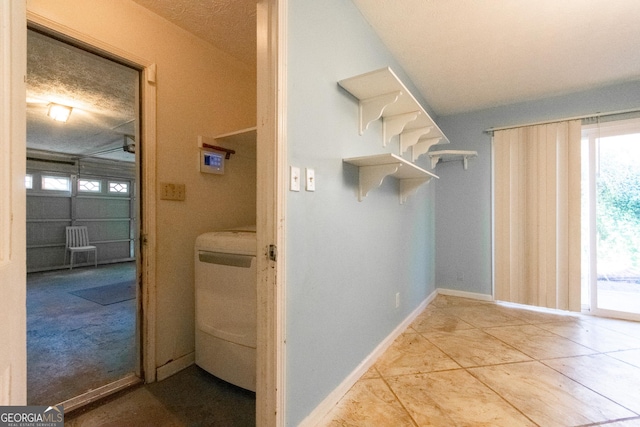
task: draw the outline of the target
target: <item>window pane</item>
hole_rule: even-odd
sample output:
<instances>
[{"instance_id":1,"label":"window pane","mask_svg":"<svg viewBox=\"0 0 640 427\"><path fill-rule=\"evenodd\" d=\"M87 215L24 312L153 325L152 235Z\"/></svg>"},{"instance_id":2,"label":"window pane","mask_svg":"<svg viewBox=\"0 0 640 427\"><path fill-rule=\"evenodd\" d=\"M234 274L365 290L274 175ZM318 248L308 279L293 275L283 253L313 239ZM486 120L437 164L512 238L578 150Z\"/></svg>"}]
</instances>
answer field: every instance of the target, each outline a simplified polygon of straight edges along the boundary
<instances>
[{"instance_id":1,"label":"window pane","mask_svg":"<svg viewBox=\"0 0 640 427\"><path fill-rule=\"evenodd\" d=\"M70 191L70 179L66 177L62 177L42 176L42 190Z\"/></svg>"},{"instance_id":2,"label":"window pane","mask_svg":"<svg viewBox=\"0 0 640 427\"><path fill-rule=\"evenodd\" d=\"M114 193L127 194L129 191L129 183L127 182L109 182L109 191L110 193Z\"/></svg>"},{"instance_id":3,"label":"window pane","mask_svg":"<svg viewBox=\"0 0 640 427\"><path fill-rule=\"evenodd\" d=\"M28 189L32 189L33 187L33 175L29 174L28 173L25 177L25 187Z\"/></svg>"},{"instance_id":4,"label":"window pane","mask_svg":"<svg viewBox=\"0 0 640 427\"><path fill-rule=\"evenodd\" d=\"M101 190L101 181L97 180L88 180L80 179L78 182L78 190L84 192L100 192Z\"/></svg>"},{"instance_id":5,"label":"window pane","mask_svg":"<svg viewBox=\"0 0 640 427\"><path fill-rule=\"evenodd\" d=\"M614 311L633 313L640 313L640 259L638 251L640 244L640 167L637 161L640 155L640 133L630 134L599 138L596 142L596 151L598 155L598 172L595 183L595 198L596 208L595 213L597 287L597 307Z\"/></svg>"}]
</instances>

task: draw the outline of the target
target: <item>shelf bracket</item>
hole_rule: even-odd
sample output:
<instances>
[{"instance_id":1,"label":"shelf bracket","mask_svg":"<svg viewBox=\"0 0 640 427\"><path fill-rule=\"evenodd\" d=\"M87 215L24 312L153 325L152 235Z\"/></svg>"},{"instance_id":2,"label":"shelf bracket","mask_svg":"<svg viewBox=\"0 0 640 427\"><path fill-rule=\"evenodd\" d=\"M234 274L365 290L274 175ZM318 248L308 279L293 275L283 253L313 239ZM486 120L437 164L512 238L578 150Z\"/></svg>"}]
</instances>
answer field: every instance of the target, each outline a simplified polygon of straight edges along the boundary
<instances>
[{"instance_id":1,"label":"shelf bracket","mask_svg":"<svg viewBox=\"0 0 640 427\"><path fill-rule=\"evenodd\" d=\"M225 153L225 159L230 159L231 154L235 154L236 152L235 150L229 149L223 147L202 143L202 147L211 149Z\"/></svg>"},{"instance_id":2,"label":"shelf bracket","mask_svg":"<svg viewBox=\"0 0 640 427\"><path fill-rule=\"evenodd\" d=\"M428 182L433 177L429 176L424 178L413 178L401 179L399 184L400 186L399 190L400 204L404 204L408 198L410 196L416 193L419 187L423 184Z\"/></svg>"},{"instance_id":3,"label":"shelf bracket","mask_svg":"<svg viewBox=\"0 0 640 427\"><path fill-rule=\"evenodd\" d=\"M434 126L428 126L426 127L418 128L405 131L400 134L400 154L402 154L408 150L408 148L418 143L419 139L425 135L431 132Z\"/></svg>"},{"instance_id":4,"label":"shelf bracket","mask_svg":"<svg viewBox=\"0 0 640 427\"><path fill-rule=\"evenodd\" d=\"M400 163L391 163L389 164L362 166L359 167L359 187L358 200L362 201L366 196L370 190L381 185L385 177L395 173L403 165Z\"/></svg>"},{"instance_id":5,"label":"shelf bracket","mask_svg":"<svg viewBox=\"0 0 640 427\"><path fill-rule=\"evenodd\" d=\"M442 162L449 161L455 161L462 160L464 170L467 170L468 168L469 159L473 158L477 156L477 151L451 150L445 150L443 151L433 151L428 153L431 159L431 166L432 170L441 160Z\"/></svg>"},{"instance_id":6,"label":"shelf bracket","mask_svg":"<svg viewBox=\"0 0 640 427\"><path fill-rule=\"evenodd\" d=\"M420 156L428 152L431 147L439 142L443 138L439 137L434 138L429 138L418 141L412 148L412 161L416 161Z\"/></svg>"},{"instance_id":7,"label":"shelf bracket","mask_svg":"<svg viewBox=\"0 0 640 427\"><path fill-rule=\"evenodd\" d=\"M386 146L391 140L394 136L401 134L407 124L412 121L416 120L419 115L421 114L419 110L412 112L390 116L383 118L383 146L387 147Z\"/></svg>"},{"instance_id":8,"label":"shelf bracket","mask_svg":"<svg viewBox=\"0 0 640 427\"><path fill-rule=\"evenodd\" d=\"M434 154L430 155L431 159L431 167L432 169L436 167L437 163L440 161L441 157L440 155L432 155ZM465 160L465 165L464 169L468 168L467 167L466 162L466 157Z\"/></svg>"},{"instance_id":9,"label":"shelf bracket","mask_svg":"<svg viewBox=\"0 0 640 427\"><path fill-rule=\"evenodd\" d=\"M359 133L361 136L368 127L370 123L380 118L383 113L385 108L397 101L403 92L399 91L361 100L359 101Z\"/></svg>"},{"instance_id":10,"label":"shelf bracket","mask_svg":"<svg viewBox=\"0 0 640 427\"><path fill-rule=\"evenodd\" d=\"M437 155L432 155L431 158L431 167L433 170L441 158L443 156ZM463 168L466 170L468 169L468 162L469 158L474 157L473 155L462 155Z\"/></svg>"}]
</instances>

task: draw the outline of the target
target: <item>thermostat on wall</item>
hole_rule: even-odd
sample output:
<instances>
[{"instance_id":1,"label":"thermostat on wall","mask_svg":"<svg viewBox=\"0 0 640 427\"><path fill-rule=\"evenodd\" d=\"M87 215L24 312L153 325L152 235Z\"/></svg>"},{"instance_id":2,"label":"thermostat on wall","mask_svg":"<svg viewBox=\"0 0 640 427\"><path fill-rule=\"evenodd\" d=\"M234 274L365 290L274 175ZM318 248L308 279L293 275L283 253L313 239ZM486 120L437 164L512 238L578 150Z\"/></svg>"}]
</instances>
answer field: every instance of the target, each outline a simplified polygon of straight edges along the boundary
<instances>
[{"instance_id":1,"label":"thermostat on wall","mask_svg":"<svg viewBox=\"0 0 640 427\"><path fill-rule=\"evenodd\" d=\"M224 163L226 154L214 151L200 149L200 172L205 173L220 174L224 174Z\"/></svg>"}]
</instances>

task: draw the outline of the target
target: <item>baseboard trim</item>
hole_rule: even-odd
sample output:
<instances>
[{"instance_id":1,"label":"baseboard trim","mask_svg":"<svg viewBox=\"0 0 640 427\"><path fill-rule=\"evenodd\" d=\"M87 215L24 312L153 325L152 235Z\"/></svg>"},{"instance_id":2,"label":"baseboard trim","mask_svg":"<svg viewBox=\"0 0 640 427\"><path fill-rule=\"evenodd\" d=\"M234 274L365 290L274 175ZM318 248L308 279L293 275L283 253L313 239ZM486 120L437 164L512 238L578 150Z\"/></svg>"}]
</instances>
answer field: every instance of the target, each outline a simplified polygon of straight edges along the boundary
<instances>
[{"instance_id":1,"label":"baseboard trim","mask_svg":"<svg viewBox=\"0 0 640 427\"><path fill-rule=\"evenodd\" d=\"M299 427L310 427L318 425L361 377L391 345L399 335L403 333L415 319L438 294L438 290L435 290L402 322L379 344L342 382L339 386L332 391L304 420L299 425Z\"/></svg>"},{"instance_id":2,"label":"baseboard trim","mask_svg":"<svg viewBox=\"0 0 640 427\"><path fill-rule=\"evenodd\" d=\"M494 301L492 295L482 294L463 291L449 289L443 288L438 288L436 292L440 295L454 296L485 301Z\"/></svg>"},{"instance_id":3,"label":"baseboard trim","mask_svg":"<svg viewBox=\"0 0 640 427\"><path fill-rule=\"evenodd\" d=\"M175 360L169 362L162 366L157 368L156 373L156 377L157 381L161 381L190 366L195 363L195 352L191 352L186 355L179 358Z\"/></svg>"}]
</instances>

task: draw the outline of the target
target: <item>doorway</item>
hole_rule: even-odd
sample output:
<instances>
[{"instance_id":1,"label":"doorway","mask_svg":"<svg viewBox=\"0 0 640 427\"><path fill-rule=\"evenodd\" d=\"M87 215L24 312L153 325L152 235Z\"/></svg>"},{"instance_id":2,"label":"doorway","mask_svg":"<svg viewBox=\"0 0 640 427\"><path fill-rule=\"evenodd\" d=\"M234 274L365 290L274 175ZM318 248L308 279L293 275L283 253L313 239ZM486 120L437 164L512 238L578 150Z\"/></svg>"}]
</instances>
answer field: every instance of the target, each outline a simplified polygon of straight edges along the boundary
<instances>
[{"instance_id":1,"label":"doorway","mask_svg":"<svg viewBox=\"0 0 640 427\"><path fill-rule=\"evenodd\" d=\"M283 270L284 250L284 198L281 192L284 187L286 157L283 132L284 102L283 90L286 86L283 51L286 38L286 4L279 1L260 1L258 3L259 28L258 45L259 67L258 148L260 184L262 189L258 205L258 240L261 250L270 246L280 246L278 261L261 256L262 265L259 291L260 305L260 325L258 347L259 378L258 383L258 425L271 425L270 420L281 419L284 399L283 314L284 277L277 272ZM144 145L141 155L142 159L141 218L142 269L141 273L143 316L141 327L144 378L146 382L155 382L157 366L156 319L157 308L156 283L157 250L156 227L157 182L156 169L156 64L147 57L138 55L132 45L124 50L113 44L116 37L94 38L92 28L80 25L85 31L76 30L75 22L81 20L86 8L76 12L55 13L56 7L41 7L40 13L27 13L30 24L51 30L97 48L102 52L110 52L125 62L143 69L142 90L142 137ZM13 129L14 139L2 138L3 148L11 141L19 152L24 150L23 139L19 131L24 117L24 98L4 103L11 106L10 117L17 125ZM11 376L0 376L0 384L4 378L15 378L6 389L15 393L18 403L24 388L24 366L16 350L10 361L17 360ZM16 71L6 79L21 89L24 73L20 73L20 55L24 55L26 42L17 30L17 37L9 38L17 48L7 53L17 52ZM24 348L25 331L9 328L7 337L16 349ZM16 4L17 13L11 15L15 28L24 28L25 5ZM15 169L11 182L21 183L24 178L24 167ZM19 226L15 237L11 241L17 245L24 243L24 233ZM24 290L21 273L16 289L16 294ZM24 205L23 198L11 204L20 208ZM17 209L15 218L23 219L24 212ZM17 308L13 311L24 317L24 311ZM22 191L16 193L24 195L22 185L13 185ZM0 221L7 217L4 211L0 211ZM24 269L24 261L18 267L15 262L11 265ZM0 251L0 262L6 252ZM3 273L3 279L14 277ZM0 49L7 58L6 50Z\"/></svg>"},{"instance_id":2,"label":"doorway","mask_svg":"<svg viewBox=\"0 0 640 427\"><path fill-rule=\"evenodd\" d=\"M583 243L583 271L582 306L595 314L638 320L640 316L640 162L640 118L583 125L582 151L583 155L582 189L583 213L582 239Z\"/></svg>"},{"instance_id":3,"label":"doorway","mask_svg":"<svg viewBox=\"0 0 640 427\"><path fill-rule=\"evenodd\" d=\"M140 381L139 268L140 193L139 164L140 70L95 54L30 28L27 37L27 174L25 178L27 197L27 401L29 405L49 405L65 403L65 410L70 410L111 392ZM65 230L70 226L84 227L89 237L89 244L97 248L96 255L68 253ZM66 109L68 116L65 120L52 116L54 108Z\"/></svg>"}]
</instances>

